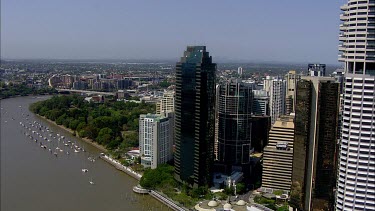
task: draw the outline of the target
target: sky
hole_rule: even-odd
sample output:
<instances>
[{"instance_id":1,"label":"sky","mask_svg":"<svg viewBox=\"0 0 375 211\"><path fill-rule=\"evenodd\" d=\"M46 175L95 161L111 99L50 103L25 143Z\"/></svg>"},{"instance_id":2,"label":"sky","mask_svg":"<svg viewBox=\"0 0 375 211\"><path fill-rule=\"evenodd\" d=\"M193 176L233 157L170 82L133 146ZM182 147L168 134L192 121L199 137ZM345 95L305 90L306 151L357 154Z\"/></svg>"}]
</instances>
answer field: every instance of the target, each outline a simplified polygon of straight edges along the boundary
<instances>
[{"instance_id":1,"label":"sky","mask_svg":"<svg viewBox=\"0 0 375 211\"><path fill-rule=\"evenodd\" d=\"M337 64L340 5L344 4L345 0L183 0L29 0L1 0L1 57L11 59L119 59L123 60L136 59L159 59L178 60L182 55L187 45L206 45L215 62L223 60L254 62L293 62L297 63L316 62L331 64Z\"/></svg>"}]
</instances>

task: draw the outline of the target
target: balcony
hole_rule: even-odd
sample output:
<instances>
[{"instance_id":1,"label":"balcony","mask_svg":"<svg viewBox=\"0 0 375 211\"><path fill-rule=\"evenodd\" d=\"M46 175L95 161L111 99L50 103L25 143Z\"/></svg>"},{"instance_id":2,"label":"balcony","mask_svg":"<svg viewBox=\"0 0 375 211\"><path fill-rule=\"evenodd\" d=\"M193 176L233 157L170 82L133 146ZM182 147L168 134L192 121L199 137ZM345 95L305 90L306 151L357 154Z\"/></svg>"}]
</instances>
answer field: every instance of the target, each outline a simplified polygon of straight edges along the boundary
<instances>
[{"instance_id":1,"label":"balcony","mask_svg":"<svg viewBox=\"0 0 375 211\"><path fill-rule=\"evenodd\" d=\"M339 8L343 11L346 11L348 9L348 5L346 3L345 5L343 5Z\"/></svg>"},{"instance_id":2,"label":"balcony","mask_svg":"<svg viewBox=\"0 0 375 211\"><path fill-rule=\"evenodd\" d=\"M343 14L342 14L340 14L340 20L345 21L349 18L345 15Z\"/></svg>"}]
</instances>

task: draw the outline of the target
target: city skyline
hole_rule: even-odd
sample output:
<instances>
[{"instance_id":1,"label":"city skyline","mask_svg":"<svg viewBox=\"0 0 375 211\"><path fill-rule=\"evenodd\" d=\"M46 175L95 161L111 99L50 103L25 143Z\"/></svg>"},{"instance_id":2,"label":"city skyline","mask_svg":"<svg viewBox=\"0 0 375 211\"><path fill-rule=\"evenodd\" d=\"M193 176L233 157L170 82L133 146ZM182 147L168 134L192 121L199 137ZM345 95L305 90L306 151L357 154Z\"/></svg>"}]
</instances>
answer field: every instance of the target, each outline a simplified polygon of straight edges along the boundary
<instances>
[{"instance_id":1,"label":"city skyline","mask_svg":"<svg viewBox=\"0 0 375 211\"><path fill-rule=\"evenodd\" d=\"M273 2L269 4L262 2L248 2L242 1L236 4L222 1L218 2L200 2L198 7L190 2L178 2L166 1L157 3L133 2L126 1L107 4L97 1L87 1L56 3L41 0L36 2L2 1L2 8L1 54L3 58L16 59L164 59L177 60L178 53L187 45L202 45L209 46L217 61L226 60L248 62L252 61L263 62L318 62L330 64L337 64L337 41L339 6L341 2L324 2L325 7L321 8L318 1L310 2L300 2L295 0L286 2ZM319 10L319 16L314 14Z\"/></svg>"}]
</instances>

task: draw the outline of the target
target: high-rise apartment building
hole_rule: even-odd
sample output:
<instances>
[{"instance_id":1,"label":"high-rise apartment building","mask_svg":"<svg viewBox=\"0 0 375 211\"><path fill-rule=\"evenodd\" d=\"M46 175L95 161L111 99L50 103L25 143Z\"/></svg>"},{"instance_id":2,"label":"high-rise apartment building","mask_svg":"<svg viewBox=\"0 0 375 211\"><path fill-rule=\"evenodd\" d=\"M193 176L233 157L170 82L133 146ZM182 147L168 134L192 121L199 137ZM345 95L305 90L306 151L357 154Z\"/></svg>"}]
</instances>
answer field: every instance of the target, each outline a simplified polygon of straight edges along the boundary
<instances>
[{"instance_id":1,"label":"high-rise apartment building","mask_svg":"<svg viewBox=\"0 0 375 211\"><path fill-rule=\"evenodd\" d=\"M269 115L269 96L267 91L263 90L253 90L253 98L252 111L254 115L264 116Z\"/></svg>"},{"instance_id":2,"label":"high-rise apartment building","mask_svg":"<svg viewBox=\"0 0 375 211\"><path fill-rule=\"evenodd\" d=\"M243 74L243 68L242 67L238 67L238 70L237 71L239 76L241 77Z\"/></svg>"},{"instance_id":3,"label":"high-rise apartment building","mask_svg":"<svg viewBox=\"0 0 375 211\"><path fill-rule=\"evenodd\" d=\"M150 167L154 169L160 164L165 163L169 161L173 158L173 139L172 134L173 125L169 118L161 115L155 114L148 114L146 115L140 115L139 122L139 143L141 158L141 164L146 167Z\"/></svg>"},{"instance_id":4,"label":"high-rise apartment building","mask_svg":"<svg viewBox=\"0 0 375 211\"><path fill-rule=\"evenodd\" d=\"M290 191L291 185L292 176L293 154L294 130L294 116L281 116L273 125L269 133L269 140L268 145L264 148L263 159L262 186L264 188L270 188L275 190L279 190Z\"/></svg>"},{"instance_id":5,"label":"high-rise apartment building","mask_svg":"<svg viewBox=\"0 0 375 211\"><path fill-rule=\"evenodd\" d=\"M292 206L300 210L333 210L334 204L334 190L336 186L337 150L337 134L339 106L339 85L334 78L326 77L303 77L297 84L295 131L293 163L292 183L291 198Z\"/></svg>"},{"instance_id":6,"label":"high-rise apartment building","mask_svg":"<svg viewBox=\"0 0 375 211\"><path fill-rule=\"evenodd\" d=\"M218 114L218 161L225 165L225 173L229 174L233 171L233 167L240 169L245 173L249 173L250 169L251 132L251 120L252 111L251 113L252 103L252 89L250 85L245 83L242 83L240 79L230 79L230 80L220 85L219 91Z\"/></svg>"},{"instance_id":7,"label":"high-rise apartment building","mask_svg":"<svg viewBox=\"0 0 375 211\"><path fill-rule=\"evenodd\" d=\"M167 91L165 92L164 92L162 97L159 102L156 103L156 114L162 114L173 113L175 110L175 93L172 91Z\"/></svg>"},{"instance_id":8,"label":"high-rise apartment building","mask_svg":"<svg viewBox=\"0 0 375 211\"><path fill-rule=\"evenodd\" d=\"M375 0L349 0L348 3L341 7L342 13L340 16L342 23L340 27L341 32L339 38L341 42L339 46L341 53L338 60L344 62L344 71L343 112L341 132L341 138L339 159L336 210L375 210L375 100Z\"/></svg>"},{"instance_id":9,"label":"high-rise apartment building","mask_svg":"<svg viewBox=\"0 0 375 211\"><path fill-rule=\"evenodd\" d=\"M326 74L326 65L324 64L308 64L308 76L324 77Z\"/></svg>"},{"instance_id":10,"label":"high-rise apartment building","mask_svg":"<svg viewBox=\"0 0 375 211\"><path fill-rule=\"evenodd\" d=\"M280 116L285 114L285 110L286 90L286 81L280 78L272 78L268 75L266 79L264 82L264 90L265 90L269 93L270 101L269 103L271 120L271 124L275 124L274 123Z\"/></svg>"},{"instance_id":11,"label":"high-rise apartment building","mask_svg":"<svg viewBox=\"0 0 375 211\"><path fill-rule=\"evenodd\" d=\"M176 66L176 88L175 111L175 140L176 144L175 159L175 178L179 181L184 181L193 186L198 186L209 185L212 181L212 171L214 142L215 118L214 108L215 102L215 80L216 64L212 62L212 58L206 50L206 46L188 46L183 56Z\"/></svg>"}]
</instances>

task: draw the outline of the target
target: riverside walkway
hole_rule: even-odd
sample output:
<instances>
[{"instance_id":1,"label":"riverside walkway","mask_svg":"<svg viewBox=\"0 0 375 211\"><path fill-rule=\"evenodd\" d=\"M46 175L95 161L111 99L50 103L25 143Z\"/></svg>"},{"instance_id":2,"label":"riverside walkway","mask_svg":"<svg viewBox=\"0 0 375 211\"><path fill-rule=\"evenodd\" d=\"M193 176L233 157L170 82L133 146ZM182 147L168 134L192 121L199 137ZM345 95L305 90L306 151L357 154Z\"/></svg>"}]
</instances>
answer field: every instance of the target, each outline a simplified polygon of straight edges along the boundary
<instances>
[{"instance_id":1,"label":"riverside walkway","mask_svg":"<svg viewBox=\"0 0 375 211\"><path fill-rule=\"evenodd\" d=\"M100 158L114 166L115 168L126 173L139 181L141 179L142 175L123 165L118 161L106 155L100 155Z\"/></svg>"},{"instance_id":2,"label":"riverside walkway","mask_svg":"<svg viewBox=\"0 0 375 211\"><path fill-rule=\"evenodd\" d=\"M160 193L153 190L151 190L150 195L157 199L172 209L176 211L188 211L188 209L184 208L181 207L174 203L173 201L166 197L161 194Z\"/></svg>"},{"instance_id":3,"label":"riverside walkway","mask_svg":"<svg viewBox=\"0 0 375 211\"><path fill-rule=\"evenodd\" d=\"M118 161L106 155L102 154L101 153L100 158L112 165L117 169L126 173L139 181L141 179L142 175L123 165ZM165 196L158 192L151 189L148 193L153 197L166 205L175 211L188 211L188 209L181 207L171 200ZM135 187L136 191L134 192L138 192L138 194L140 190L142 193L146 193L144 190L146 189L142 189L142 191L135 186L133 189L133 192Z\"/></svg>"}]
</instances>

